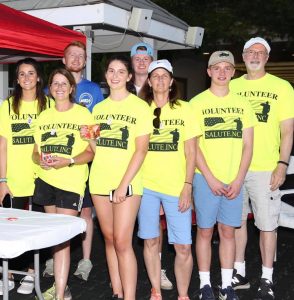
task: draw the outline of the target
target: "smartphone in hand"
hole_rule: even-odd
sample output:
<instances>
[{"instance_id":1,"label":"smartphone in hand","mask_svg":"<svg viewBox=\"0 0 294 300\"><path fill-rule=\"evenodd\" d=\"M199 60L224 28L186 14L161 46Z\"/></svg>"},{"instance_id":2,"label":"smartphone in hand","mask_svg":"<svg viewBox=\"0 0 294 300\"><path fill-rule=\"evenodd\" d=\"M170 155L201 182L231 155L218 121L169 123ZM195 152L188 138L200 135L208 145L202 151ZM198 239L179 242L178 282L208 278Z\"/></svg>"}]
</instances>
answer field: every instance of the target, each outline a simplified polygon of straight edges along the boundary
<instances>
[{"instance_id":1,"label":"smartphone in hand","mask_svg":"<svg viewBox=\"0 0 294 300\"><path fill-rule=\"evenodd\" d=\"M133 195L132 185L130 184L129 183L127 190L126 197L129 197ZM113 201L113 197L115 190L111 190L109 194L109 201L111 202Z\"/></svg>"}]
</instances>

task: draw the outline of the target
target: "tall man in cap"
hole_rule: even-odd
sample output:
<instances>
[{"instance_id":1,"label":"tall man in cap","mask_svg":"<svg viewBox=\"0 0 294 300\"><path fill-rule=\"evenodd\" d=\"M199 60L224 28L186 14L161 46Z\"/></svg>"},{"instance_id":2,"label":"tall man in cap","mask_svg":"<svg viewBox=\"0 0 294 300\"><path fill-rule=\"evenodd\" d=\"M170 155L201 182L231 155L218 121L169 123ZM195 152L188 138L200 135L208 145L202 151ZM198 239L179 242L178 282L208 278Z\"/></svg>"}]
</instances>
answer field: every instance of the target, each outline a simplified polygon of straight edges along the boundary
<instances>
[{"instance_id":1,"label":"tall man in cap","mask_svg":"<svg viewBox=\"0 0 294 300\"><path fill-rule=\"evenodd\" d=\"M236 231L236 254L234 267L235 271L232 282L234 289L245 289L251 287L245 275L245 251L247 240L246 222L249 209L249 198L250 198L256 226L260 231L260 247L262 262L262 273L256 299L275 299L273 289L273 265L276 249L276 232L280 210L281 198L279 188L284 182L293 140L294 93L292 87L288 82L265 72L265 66L268 60L271 49L267 41L259 37L255 37L246 42L243 51L243 60L246 66L247 74L232 81L230 87L232 91L236 92L250 103L255 113L258 123L254 130L254 148L252 161L244 182L244 199L242 220L242 227Z\"/></svg>"},{"instance_id":2,"label":"tall man in cap","mask_svg":"<svg viewBox=\"0 0 294 300\"><path fill-rule=\"evenodd\" d=\"M132 78L137 95L139 95L141 89L144 85L148 77L148 70L149 66L153 60L154 53L153 49L148 43L141 42L134 45L131 49L131 57L134 74ZM168 278L166 274L166 270L162 268L161 273L161 289L168 290L173 289L173 284ZM162 249L163 230L161 226L160 237L160 249ZM159 255L161 259L161 251Z\"/></svg>"},{"instance_id":3,"label":"tall man in cap","mask_svg":"<svg viewBox=\"0 0 294 300\"><path fill-rule=\"evenodd\" d=\"M200 123L203 134L199 139L197 149L196 172L193 183L194 191L194 198L197 220L196 252L200 281L200 300L211 300L215 299L211 286L210 277L211 253L211 241L215 224L217 221L220 240L219 253L221 268L222 285L219 291L218 299L234 300L238 299L231 285L235 252L235 241L234 236L235 228L241 226L242 202L242 185L252 157L253 139L253 127L256 122L250 104L229 90L229 83L234 74L234 57L230 51L216 51L210 57L207 72L211 80L210 88L190 100L195 117Z\"/></svg>"}]
</instances>

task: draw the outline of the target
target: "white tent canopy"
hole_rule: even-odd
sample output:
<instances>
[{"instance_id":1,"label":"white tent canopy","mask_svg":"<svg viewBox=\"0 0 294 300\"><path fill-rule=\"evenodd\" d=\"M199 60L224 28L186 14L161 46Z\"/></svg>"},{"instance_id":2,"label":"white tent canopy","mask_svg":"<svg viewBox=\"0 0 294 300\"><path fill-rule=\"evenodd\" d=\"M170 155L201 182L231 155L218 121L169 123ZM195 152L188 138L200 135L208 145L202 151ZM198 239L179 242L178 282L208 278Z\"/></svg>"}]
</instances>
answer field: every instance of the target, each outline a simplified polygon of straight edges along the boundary
<instances>
[{"instance_id":1,"label":"white tent canopy","mask_svg":"<svg viewBox=\"0 0 294 300\"><path fill-rule=\"evenodd\" d=\"M201 46L203 34L203 29L198 27L189 27L187 23L181 20L149 0L39 0L0 0L0 2L15 9L23 11L31 15L58 25L73 29L80 30L88 36L87 43L87 63L86 78L91 79L91 53L119 52L128 52L133 45L140 41L145 41L152 45L155 50L155 57L156 59L158 50L166 50L189 49ZM130 26L130 18L135 25ZM1 78L1 69L0 72L0 80L6 80Z\"/></svg>"},{"instance_id":2,"label":"white tent canopy","mask_svg":"<svg viewBox=\"0 0 294 300\"><path fill-rule=\"evenodd\" d=\"M169 50L190 48L197 45L187 42L186 38L189 27L187 23L174 16L159 6L148 0L66 0L62 1L58 0L22 0L6 1L0 0L4 4L32 15L59 25L88 31L93 41L92 49L92 53L107 52L124 52L129 51L131 46L139 40L147 38L150 43L158 50ZM146 31L140 33L128 27L133 7L152 11L152 16Z\"/></svg>"}]
</instances>

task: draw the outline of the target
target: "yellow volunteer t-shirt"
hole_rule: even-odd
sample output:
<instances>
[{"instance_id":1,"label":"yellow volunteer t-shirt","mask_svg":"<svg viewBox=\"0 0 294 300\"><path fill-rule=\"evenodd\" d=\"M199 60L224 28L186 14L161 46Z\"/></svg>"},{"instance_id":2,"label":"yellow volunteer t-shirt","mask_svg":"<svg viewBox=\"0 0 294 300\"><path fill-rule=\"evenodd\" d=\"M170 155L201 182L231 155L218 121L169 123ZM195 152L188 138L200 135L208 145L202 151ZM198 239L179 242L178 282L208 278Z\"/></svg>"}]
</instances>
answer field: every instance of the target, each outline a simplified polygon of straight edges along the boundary
<instances>
[{"instance_id":1,"label":"yellow volunteer t-shirt","mask_svg":"<svg viewBox=\"0 0 294 300\"><path fill-rule=\"evenodd\" d=\"M200 146L208 166L215 177L227 185L236 178L239 168L242 155L243 141L243 129L253 127L256 121L252 110L248 102L244 101L241 97L230 92L226 97L217 97L208 89L195 97L190 101L196 119L200 120L200 124L203 134L200 138ZM195 171L201 173L198 169Z\"/></svg>"},{"instance_id":2,"label":"yellow volunteer t-shirt","mask_svg":"<svg viewBox=\"0 0 294 300\"><path fill-rule=\"evenodd\" d=\"M190 104L179 100L180 105L176 105L172 109L168 103L163 107L161 108L160 121L160 129L154 129L150 139L148 153L145 159L142 170L143 174L143 186L151 190L169 195L178 197L182 190L186 175L186 163L184 147L185 141L197 136L201 135L201 131L192 114ZM152 113L156 107L153 101L150 108Z\"/></svg>"},{"instance_id":3,"label":"yellow volunteer t-shirt","mask_svg":"<svg viewBox=\"0 0 294 300\"><path fill-rule=\"evenodd\" d=\"M34 133L37 119L39 115L38 110L38 101L22 101L18 115L14 113L12 108L13 98L10 97L9 99L4 101L0 108L0 135L6 138L7 142L7 183L14 197L19 197L32 196L34 191L35 172L37 171L38 167L32 160L32 155L35 141L34 138ZM53 106L54 102L47 97L48 102L47 106Z\"/></svg>"},{"instance_id":4,"label":"yellow volunteer t-shirt","mask_svg":"<svg viewBox=\"0 0 294 300\"><path fill-rule=\"evenodd\" d=\"M92 113L94 117L95 123L100 124L100 137L97 141L96 152L91 168L89 182L90 190L91 194L109 195L109 191L117 188L126 170L135 150L135 139L140 136L152 133L152 116L148 104L133 94L129 94L128 97L120 101L114 101L109 97L95 106ZM142 195L142 189L141 170L139 171L131 183L133 188L133 194Z\"/></svg>"},{"instance_id":5,"label":"yellow volunteer t-shirt","mask_svg":"<svg viewBox=\"0 0 294 300\"><path fill-rule=\"evenodd\" d=\"M37 124L35 134L35 141L38 146L39 152L48 153L67 158L71 158L76 156L85 150L88 146L88 142L80 138L80 129L81 125L90 125L94 124L93 118L88 109L77 104L74 104L72 108L64 112L60 112L55 109L55 107L49 109L40 114ZM81 165L75 165L71 167L65 167L58 169L51 168L50 170L45 170L40 167L39 178L49 184L63 190L76 193L83 196L85 188L85 183L88 177L88 164L83 164Z\"/></svg>"},{"instance_id":6,"label":"yellow volunteer t-shirt","mask_svg":"<svg viewBox=\"0 0 294 300\"><path fill-rule=\"evenodd\" d=\"M279 158L280 136L280 122L294 117L294 94L292 86L286 81L267 73L264 77L256 80L246 80L243 76L237 79L231 81L230 87L232 91L240 95L249 101L255 113L258 123L254 130L254 148L252 161L249 169L253 171L272 171L276 166Z\"/></svg>"}]
</instances>

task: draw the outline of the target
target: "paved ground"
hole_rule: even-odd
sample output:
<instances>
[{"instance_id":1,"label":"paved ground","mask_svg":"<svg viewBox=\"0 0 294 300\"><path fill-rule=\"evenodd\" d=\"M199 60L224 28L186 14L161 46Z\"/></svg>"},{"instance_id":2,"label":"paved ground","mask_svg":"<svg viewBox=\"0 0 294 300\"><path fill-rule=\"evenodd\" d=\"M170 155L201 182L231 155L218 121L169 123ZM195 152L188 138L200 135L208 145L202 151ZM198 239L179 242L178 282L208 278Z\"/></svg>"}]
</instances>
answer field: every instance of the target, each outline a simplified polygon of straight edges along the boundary
<instances>
[{"instance_id":1,"label":"paved ground","mask_svg":"<svg viewBox=\"0 0 294 300\"><path fill-rule=\"evenodd\" d=\"M92 255L92 260L94 267L87 283L72 276L75 267L81 256L81 251L79 247L79 239L77 238L73 241L72 252L72 267L70 273L69 283L73 296L73 300L81 299L86 300L110 299L112 293L109 287L109 279L107 271L103 241L99 230L96 230L94 239ZM275 275L274 280L276 284L276 300L294 300L294 231L289 229L280 228L278 234L278 251ZM247 250L247 258L248 264L247 271L251 284L251 289L246 291L237 291L241 300L248 300L253 299L258 287L258 282L261 270L260 265L260 259L258 249L258 234L250 220L249 225L249 244ZM143 261L142 250L142 242L135 237L134 240L134 246L138 261L139 269L139 275L137 289L137 299L142 300L149 299L150 287ZM163 264L167 271L169 277L175 284L175 279L173 273L173 265L174 253L172 248L165 242L164 247ZM215 287L220 283L218 252L218 245L214 243L213 250L212 282ZM189 293L191 299L198 299L199 285L198 274L194 255L194 268ZM34 299L33 295L26 296L17 294L16 289L10 293L10 299L15 300L30 300ZM174 289L170 291L163 291L163 299L177 300L177 291ZM53 279L49 278L42 278L41 285L43 291L52 285ZM193 233L195 236L195 228L193 228Z\"/></svg>"}]
</instances>

